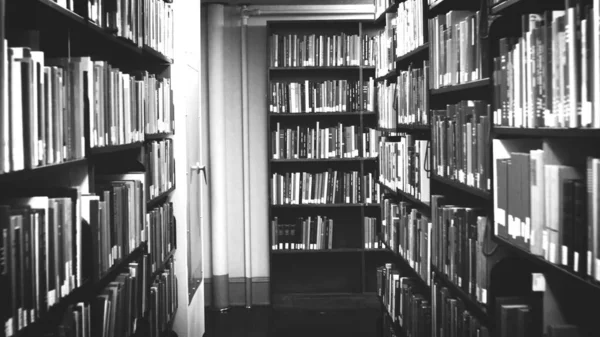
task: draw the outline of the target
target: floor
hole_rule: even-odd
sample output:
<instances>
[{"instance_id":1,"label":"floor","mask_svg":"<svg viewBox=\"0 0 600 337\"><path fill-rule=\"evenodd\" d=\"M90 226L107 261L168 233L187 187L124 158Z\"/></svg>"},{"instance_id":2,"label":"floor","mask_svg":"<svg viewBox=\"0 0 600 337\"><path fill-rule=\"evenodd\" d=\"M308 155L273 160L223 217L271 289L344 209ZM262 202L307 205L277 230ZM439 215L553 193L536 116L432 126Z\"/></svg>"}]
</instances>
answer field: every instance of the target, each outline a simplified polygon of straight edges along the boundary
<instances>
[{"instance_id":1,"label":"floor","mask_svg":"<svg viewBox=\"0 0 600 337\"><path fill-rule=\"evenodd\" d=\"M381 314L380 305L376 302L370 306L354 301L331 301L327 303L323 301L297 300L283 303L274 303L274 307L255 307L248 309L241 307L234 307L223 313L209 310L206 311L206 337L376 337L380 336Z\"/></svg>"}]
</instances>

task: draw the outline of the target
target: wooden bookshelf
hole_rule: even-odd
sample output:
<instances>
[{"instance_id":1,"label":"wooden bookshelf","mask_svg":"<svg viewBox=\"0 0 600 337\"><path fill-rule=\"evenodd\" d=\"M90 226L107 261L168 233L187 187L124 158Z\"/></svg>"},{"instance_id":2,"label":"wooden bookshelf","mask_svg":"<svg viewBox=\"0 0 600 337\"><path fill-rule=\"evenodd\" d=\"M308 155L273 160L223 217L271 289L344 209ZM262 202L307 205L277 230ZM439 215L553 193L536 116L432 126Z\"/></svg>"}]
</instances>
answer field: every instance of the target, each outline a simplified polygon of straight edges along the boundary
<instances>
[{"instance_id":1,"label":"wooden bookshelf","mask_svg":"<svg viewBox=\"0 0 600 337\"><path fill-rule=\"evenodd\" d=\"M381 250L365 248L364 217L376 218L379 213L379 203L366 204L365 191L362 191L358 202L321 204L291 204L277 205L269 198L269 220L278 219L277 225L295 223L299 219L321 216L333 221L333 236L331 249L308 250L271 250L270 268L272 277L271 282L272 299L293 293L328 294L353 294L363 296L371 295L375 290L367 278L374 266L373 260L381 260ZM320 122L320 128L331 128L341 123L344 127L355 126L357 137L361 137L368 128L376 129L376 111L369 111L364 90L358 90L351 95L344 96L346 106L352 103L353 112L324 112L280 113L268 112L268 132L277 131L277 122L282 128L294 130L297 126L314 128L316 122ZM274 83L287 83L294 82L347 80L349 85L364 84L374 75L375 66L364 66L365 62L359 55L359 66L295 67L271 67L276 63L267 60L268 93ZM320 173L328 170L357 172L360 181L367 172L375 172L378 159L359 152L358 157L344 158L312 159L306 158L290 159L273 159L272 141L269 145L268 172L271 189L273 173L284 174L295 172ZM362 39L367 33L367 26L374 22L313 20L309 21L267 21L267 37L283 32L300 36L307 34L315 34L315 26L322 30L316 34L332 36L342 33ZM301 110L312 110L312 107L301 106ZM290 264L294 265L294 270L290 271ZM307 280L307 273L313 276ZM270 225L270 233L275 229Z\"/></svg>"},{"instance_id":2,"label":"wooden bookshelf","mask_svg":"<svg viewBox=\"0 0 600 337\"><path fill-rule=\"evenodd\" d=\"M423 61L429 57L429 44L428 42L408 53L404 55L400 56L396 59L397 67L399 69L407 69L409 65L418 61Z\"/></svg>"},{"instance_id":3,"label":"wooden bookshelf","mask_svg":"<svg viewBox=\"0 0 600 337\"><path fill-rule=\"evenodd\" d=\"M495 138L517 138L521 137L532 138L588 138L592 139L600 137L600 129L584 128L517 128L494 126L493 131Z\"/></svg>"},{"instance_id":4,"label":"wooden bookshelf","mask_svg":"<svg viewBox=\"0 0 600 337\"><path fill-rule=\"evenodd\" d=\"M453 86L448 86L437 89L431 90L431 95L454 94L458 93L462 93L473 90L478 90L485 89L491 85L491 78L484 78L484 79L472 81L471 82L463 83Z\"/></svg>"},{"instance_id":5,"label":"wooden bookshelf","mask_svg":"<svg viewBox=\"0 0 600 337\"><path fill-rule=\"evenodd\" d=\"M492 196L491 192L482 190L468 185L460 182L461 181L451 179L433 174L432 179L436 181L467 193L480 198L488 200L492 200Z\"/></svg>"},{"instance_id":6,"label":"wooden bookshelf","mask_svg":"<svg viewBox=\"0 0 600 337\"><path fill-rule=\"evenodd\" d=\"M14 123L7 127L10 134L16 134L16 124L24 129L22 147L13 142L2 151L12 167L26 167L46 163L31 169L22 169L0 175L3 202L16 221L25 221L33 228L52 226L56 237L31 235L27 244L49 249L47 251L28 249L27 257L18 257L5 249L3 256L13 268L23 270L40 262L40 270L31 275L13 277L5 267L4 273L7 277L1 297L6 297L20 288L28 299L20 298L23 310L30 310L36 316L34 321L14 316L11 336L55 336L74 333L77 306L85 306L80 315L81 322L88 319L82 315L89 312L92 332L101 330L99 308L95 304L99 295L125 284L141 287L143 279L149 289L140 289L140 293L149 294L152 281L148 261L149 247L142 234L145 221L145 206L154 207L166 202L173 189L144 204L149 167L140 162L146 140L165 141L172 133L144 135L143 142L137 135L143 135L161 122L173 123L170 107L128 105L120 111L109 109L113 98L120 97L123 104L143 96L151 97L159 90L171 96L170 77L173 60L169 50L172 34L171 27L163 27L165 48L160 48L141 33L145 23L141 13L129 13L129 20L138 20L139 26L123 24L122 8L106 8L102 15L114 15L122 29L118 31L99 26L78 8L89 8L86 0L82 0L73 11L52 0L0 1L0 42L6 42L13 52L23 51L23 59L8 60L4 44L0 44L0 57L8 66L0 75L12 78L15 84L31 91L21 93L11 92L12 101L23 101L21 121L10 105L7 111L0 106L0 116ZM114 81L95 82L105 71L131 85L129 95L124 95ZM138 317L126 317L121 324L140 329L133 320L146 318L140 300L130 307L139 313ZM105 139L141 140L121 145L100 146ZM1 218L0 227L8 233L18 223ZM37 277L58 280L47 288L35 281ZM119 301L132 302L133 293L118 292ZM53 261L65 270L43 267L42 261ZM17 68L30 70L29 77L13 75ZM172 14L171 6L159 1L165 15ZM106 242L118 228L123 237ZM158 309L168 312L167 303L161 299ZM147 18L155 23L168 22L157 16ZM11 237L17 242L14 249L23 249L17 237ZM73 158L54 165L56 158ZM13 317L5 301L4 313ZM121 310L115 306L115 315L123 316ZM26 199L35 203L24 205L18 205ZM53 115L53 109L60 109L61 116ZM117 335L113 330L102 332L108 335ZM63 83L57 87L49 87L49 83ZM144 80L154 81L144 88ZM105 117L112 112L117 119ZM44 306L56 300L46 311ZM103 212L116 216L99 216ZM130 335L137 335L141 332L133 330ZM5 130L0 130L0 136L5 136ZM167 270L164 261L160 268ZM140 214L135 222L133 214ZM36 106L35 112L26 111ZM149 46L157 46L161 52Z\"/></svg>"}]
</instances>

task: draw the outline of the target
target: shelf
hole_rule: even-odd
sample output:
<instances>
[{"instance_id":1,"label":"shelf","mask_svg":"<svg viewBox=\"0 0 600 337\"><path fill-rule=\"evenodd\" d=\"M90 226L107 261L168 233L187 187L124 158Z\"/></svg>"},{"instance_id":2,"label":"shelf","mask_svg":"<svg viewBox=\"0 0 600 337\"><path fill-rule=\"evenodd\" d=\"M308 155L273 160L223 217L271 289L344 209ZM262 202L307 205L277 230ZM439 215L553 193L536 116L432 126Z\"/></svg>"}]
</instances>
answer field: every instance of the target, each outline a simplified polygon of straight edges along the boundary
<instances>
[{"instance_id":1,"label":"shelf","mask_svg":"<svg viewBox=\"0 0 600 337\"><path fill-rule=\"evenodd\" d=\"M491 15L496 15L503 14L501 13L510 9L517 4L524 2L521 0L506 0L493 6L491 10Z\"/></svg>"},{"instance_id":2,"label":"shelf","mask_svg":"<svg viewBox=\"0 0 600 337\"><path fill-rule=\"evenodd\" d=\"M498 15L517 14L519 15L527 13L536 13L545 10L564 10L564 1L550 0L507 0L493 6L491 9L491 15Z\"/></svg>"},{"instance_id":3,"label":"shelf","mask_svg":"<svg viewBox=\"0 0 600 337\"><path fill-rule=\"evenodd\" d=\"M294 250L270 250L274 254L280 255L299 254L313 254L336 253L359 253L365 250L361 248L340 248L338 249L330 249L308 250L304 250L300 249Z\"/></svg>"},{"instance_id":4,"label":"shelf","mask_svg":"<svg viewBox=\"0 0 600 337\"><path fill-rule=\"evenodd\" d=\"M153 198L147 202L147 207L146 205L147 210L149 210L155 207L165 201L171 193L175 190L175 186L173 186L173 187Z\"/></svg>"},{"instance_id":5,"label":"shelf","mask_svg":"<svg viewBox=\"0 0 600 337\"><path fill-rule=\"evenodd\" d=\"M383 240L383 236L380 232L379 237L380 241L382 242L388 252L394 256L394 262L397 266L402 276L409 277L416 280L421 291L424 296L429 299L431 296L430 286L427 283L421 276L409 263L406 259L399 254L393 251L389 245Z\"/></svg>"},{"instance_id":6,"label":"shelf","mask_svg":"<svg viewBox=\"0 0 600 337\"><path fill-rule=\"evenodd\" d=\"M344 116L342 117L351 116L374 116L378 113L369 111L365 111L363 112L323 112L315 113L311 112L295 113L269 113L269 116L273 118L278 117L276 118L287 117L333 117L331 116L339 117Z\"/></svg>"},{"instance_id":7,"label":"shelf","mask_svg":"<svg viewBox=\"0 0 600 337\"><path fill-rule=\"evenodd\" d=\"M321 71L342 71L355 70L359 70L362 68L359 66L308 66L306 67L269 67L269 71L273 72L280 71L312 71L316 70Z\"/></svg>"},{"instance_id":8,"label":"shelf","mask_svg":"<svg viewBox=\"0 0 600 337\"><path fill-rule=\"evenodd\" d=\"M491 192L478 189L462 183L458 181L433 174L432 175L431 179L444 184L478 197L484 199L488 200L492 200L492 196Z\"/></svg>"},{"instance_id":9,"label":"shelf","mask_svg":"<svg viewBox=\"0 0 600 337\"><path fill-rule=\"evenodd\" d=\"M290 209L299 208L297 209L306 208L349 208L372 207L380 207L380 204L364 204L359 204L302 204L298 205L294 204L292 205L288 204L284 205L271 205L272 208L277 209Z\"/></svg>"},{"instance_id":10,"label":"shelf","mask_svg":"<svg viewBox=\"0 0 600 337\"><path fill-rule=\"evenodd\" d=\"M443 14L451 10L469 10L474 11L480 9L480 0L438 0L429 6L428 15L430 18L438 15Z\"/></svg>"},{"instance_id":11,"label":"shelf","mask_svg":"<svg viewBox=\"0 0 600 337\"><path fill-rule=\"evenodd\" d=\"M409 194L398 189L394 190L381 182L377 181L378 184L387 192L394 195L402 198L409 202L415 206L415 208L419 209L427 213L431 213L431 208L430 203L424 202Z\"/></svg>"},{"instance_id":12,"label":"shelf","mask_svg":"<svg viewBox=\"0 0 600 337\"><path fill-rule=\"evenodd\" d=\"M432 265L431 270L436 274L436 278L442 282L445 287L449 289L452 295L461 299L465 305L465 308L479 320L484 325L490 327L490 321L487 313L487 308L482 305L475 300L472 295L469 294L462 289L455 285L447 276L440 272L437 268Z\"/></svg>"},{"instance_id":13,"label":"shelf","mask_svg":"<svg viewBox=\"0 0 600 337\"><path fill-rule=\"evenodd\" d=\"M532 137L547 137L580 138L600 138L600 129L584 128L517 128L509 127L493 126L493 132L494 136L499 136L498 138Z\"/></svg>"},{"instance_id":14,"label":"shelf","mask_svg":"<svg viewBox=\"0 0 600 337\"><path fill-rule=\"evenodd\" d=\"M130 254L114 265L96 282L88 281L81 286L75 289L69 294L48 310L46 314L35 322L17 332L12 336L19 337L23 337L37 335L41 335L46 332L49 326L54 326L56 322L61 320L64 313L69 305L84 301L86 302L94 298L94 296L106 287L110 282L114 280L117 275L122 272L125 267L142 256L146 249L145 242Z\"/></svg>"},{"instance_id":15,"label":"shelf","mask_svg":"<svg viewBox=\"0 0 600 337\"><path fill-rule=\"evenodd\" d=\"M431 89L431 95L436 95L454 93L483 88L490 86L491 82L490 78L484 78L486 79L477 80L473 81L452 86L448 86L437 89Z\"/></svg>"},{"instance_id":16,"label":"shelf","mask_svg":"<svg viewBox=\"0 0 600 337\"><path fill-rule=\"evenodd\" d=\"M9 172L0 174L0 181L5 181L9 180L12 182L19 180L30 179L32 175L42 176L46 175L50 172L56 170L63 170L68 171L75 167L87 165L87 159L82 159L72 160L56 164L52 164L29 169L22 170Z\"/></svg>"},{"instance_id":17,"label":"shelf","mask_svg":"<svg viewBox=\"0 0 600 337\"><path fill-rule=\"evenodd\" d=\"M155 140L161 140L171 137L169 136L173 136L173 133L157 133L155 134L145 134L144 139L146 140L144 141Z\"/></svg>"},{"instance_id":18,"label":"shelf","mask_svg":"<svg viewBox=\"0 0 600 337\"><path fill-rule=\"evenodd\" d=\"M397 70L395 69L389 72L385 75L378 77L375 80L375 82L381 82L385 80L389 80L392 79L396 80L397 78Z\"/></svg>"},{"instance_id":19,"label":"shelf","mask_svg":"<svg viewBox=\"0 0 600 337\"><path fill-rule=\"evenodd\" d=\"M577 281L582 285L586 285L594 289L593 291L600 291L600 283L587 279L559 265L554 264L541 257L528 252L521 248L512 244L508 241L498 236L493 236L493 241L507 248L520 257L540 267L545 271L565 276Z\"/></svg>"},{"instance_id":20,"label":"shelf","mask_svg":"<svg viewBox=\"0 0 600 337\"><path fill-rule=\"evenodd\" d=\"M154 58L163 62L166 64L171 64L173 63L173 59L168 57L165 55L148 46L144 45L142 48L142 50L144 54Z\"/></svg>"},{"instance_id":21,"label":"shelf","mask_svg":"<svg viewBox=\"0 0 600 337\"><path fill-rule=\"evenodd\" d=\"M356 158L338 158L316 159L272 159L270 160L272 164L279 163L314 163L347 162L355 162L374 161L378 159L377 157L358 157Z\"/></svg>"},{"instance_id":22,"label":"shelf","mask_svg":"<svg viewBox=\"0 0 600 337\"><path fill-rule=\"evenodd\" d=\"M429 54L429 44L428 42L401 56L396 59L397 67L398 68L404 69L414 61L420 61L428 58Z\"/></svg>"},{"instance_id":23,"label":"shelf","mask_svg":"<svg viewBox=\"0 0 600 337\"><path fill-rule=\"evenodd\" d=\"M387 13L393 13L397 10L398 6L398 0L394 0L394 3L387 8L386 8L384 12L383 12L374 20L374 24L378 24L385 23L385 18Z\"/></svg>"},{"instance_id":24,"label":"shelf","mask_svg":"<svg viewBox=\"0 0 600 337\"><path fill-rule=\"evenodd\" d=\"M39 6L48 13L40 14L51 20L51 15L60 16L60 20L78 31L96 35L91 38L98 41L98 43L113 47L108 49L120 48L113 53L132 60L141 58L156 63L167 64L171 64L173 60L148 47L141 48L132 41L117 36L108 30L100 27L87 19L74 12L62 7L55 2L50 0L32 0L34 4Z\"/></svg>"},{"instance_id":25,"label":"shelf","mask_svg":"<svg viewBox=\"0 0 600 337\"><path fill-rule=\"evenodd\" d=\"M164 271L168 261L173 257L176 251L176 250L174 247L163 260L160 265L152 274L150 281L154 280L154 279Z\"/></svg>"},{"instance_id":26,"label":"shelf","mask_svg":"<svg viewBox=\"0 0 600 337\"><path fill-rule=\"evenodd\" d=\"M89 151L90 155L94 155L114 153L128 150L141 148L143 146L143 142L137 142L133 143L120 145L115 145L100 147L90 148Z\"/></svg>"}]
</instances>

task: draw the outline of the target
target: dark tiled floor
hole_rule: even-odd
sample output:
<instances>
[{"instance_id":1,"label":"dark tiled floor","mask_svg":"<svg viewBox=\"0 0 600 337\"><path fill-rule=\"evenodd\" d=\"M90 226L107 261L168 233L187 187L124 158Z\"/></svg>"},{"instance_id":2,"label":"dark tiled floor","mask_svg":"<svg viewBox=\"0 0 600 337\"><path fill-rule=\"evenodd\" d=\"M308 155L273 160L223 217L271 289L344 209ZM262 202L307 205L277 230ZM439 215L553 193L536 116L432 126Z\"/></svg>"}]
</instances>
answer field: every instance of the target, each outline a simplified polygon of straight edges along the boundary
<instances>
[{"instance_id":1,"label":"dark tiled floor","mask_svg":"<svg viewBox=\"0 0 600 337\"><path fill-rule=\"evenodd\" d=\"M304 301L294 305L276 305L275 308L269 307L254 307L250 309L235 307L224 313L206 310L206 337L376 337L380 336L381 312L379 307L356 306L352 308L336 307L330 305L319 308L311 307Z\"/></svg>"}]
</instances>

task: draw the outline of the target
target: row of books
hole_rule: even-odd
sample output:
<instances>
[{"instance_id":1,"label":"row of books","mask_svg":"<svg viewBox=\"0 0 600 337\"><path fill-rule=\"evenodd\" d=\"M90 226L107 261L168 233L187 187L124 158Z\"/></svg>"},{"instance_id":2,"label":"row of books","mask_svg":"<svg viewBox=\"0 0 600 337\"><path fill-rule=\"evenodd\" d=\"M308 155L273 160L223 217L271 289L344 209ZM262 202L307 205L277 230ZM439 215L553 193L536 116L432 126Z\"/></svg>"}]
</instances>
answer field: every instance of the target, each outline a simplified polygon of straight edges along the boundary
<instances>
[{"instance_id":1,"label":"row of books","mask_svg":"<svg viewBox=\"0 0 600 337\"><path fill-rule=\"evenodd\" d=\"M338 34L324 35L318 34L304 35L290 34L286 35L274 34L271 35L268 42L270 47L269 64L272 68L283 67L325 67L348 66L359 66L363 55L361 49L366 37L361 38L356 34L347 34L343 32Z\"/></svg>"},{"instance_id":2,"label":"row of books","mask_svg":"<svg viewBox=\"0 0 600 337\"><path fill-rule=\"evenodd\" d=\"M432 224L429 218L415 209L408 202L395 202L390 199L383 199L381 210L382 214L381 229L382 240L390 247L392 251L398 254L406 260L409 265L413 268L426 284L431 284L431 262Z\"/></svg>"},{"instance_id":3,"label":"row of books","mask_svg":"<svg viewBox=\"0 0 600 337\"><path fill-rule=\"evenodd\" d=\"M380 127L388 129L395 129L399 126L412 124L423 125L428 125L429 121L428 115L429 111L429 79L429 65L428 61L424 61L422 68L413 68L413 65L407 70L401 70L395 83L390 83L386 80L382 82L377 83L376 97L376 101L378 113L378 123Z\"/></svg>"},{"instance_id":4,"label":"row of books","mask_svg":"<svg viewBox=\"0 0 600 337\"><path fill-rule=\"evenodd\" d=\"M281 223L278 217L274 217L271 223L271 236L272 250L316 250L333 249L333 237L334 223L333 219L318 215L316 216L300 217L296 219L294 223Z\"/></svg>"},{"instance_id":5,"label":"row of books","mask_svg":"<svg viewBox=\"0 0 600 337\"><path fill-rule=\"evenodd\" d=\"M374 178L372 173L366 173L362 177L358 171L340 171L329 169L328 171L322 172L297 172L273 173L271 180L271 205L324 204L357 204L362 203L371 204L375 204L379 203L379 186L375 183Z\"/></svg>"},{"instance_id":6,"label":"row of books","mask_svg":"<svg viewBox=\"0 0 600 337\"><path fill-rule=\"evenodd\" d=\"M145 153L145 160L144 162L146 170L146 197L148 201L167 191L175 186L175 165L173 143L173 139L165 139L160 141L154 141L146 144L144 149Z\"/></svg>"},{"instance_id":7,"label":"row of books","mask_svg":"<svg viewBox=\"0 0 600 337\"><path fill-rule=\"evenodd\" d=\"M101 27L113 31L117 36L131 41L140 47L145 45L165 55L172 57L173 53L173 11L172 4L161 0L123 0L119 1L111 0L55 0L59 5L80 15Z\"/></svg>"},{"instance_id":8,"label":"row of books","mask_svg":"<svg viewBox=\"0 0 600 337\"><path fill-rule=\"evenodd\" d=\"M484 190L489 190L491 182L490 169L490 135L491 129L489 113L491 107L484 101L462 101L455 105L447 105L446 110L432 110L433 168L437 175L458 181L469 186Z\"/></svg>"},{"instance_id":9,"label":"row of books","mask_svg":"<svg viewBox=\"0 0 600 337\"><path fill-rule=\"evenodd\" d=\"M459 298L457 298L451 294L450 290L437 280L434 280L432 287L432 337L445 337L449 336L466 337L489 337L492 335L488 327L478 320L471 312L466 309L463 301Z\"/></svg>"},{"instance_id":10,"label":"row of books","mask_svg":"<svg viewBox=\"0 0 600 337\"><path fill-rule=\"evenodd\" d=\"M487 261L484 244L488 219L481 210L467 207L461 207L446 205L446 197L439 195L433 195L431 205L433 226L431 247L432 251L432 265L458 287L462 289L478 302L484 305L488 303L488 282Z\"/></svg>"},{"instance_id":11,"label":"row of books","mask_svg":"<svg viewBox=\"0 0 600 337\"><path fill-rule=\"evenodd\" d=\"M178 281L175 273L174 262L172 258L168 263L165 269L152 283L150 287L149 302L149 312L148 316L149 326L149 333L145 336L154 337L158 337L165 336L165 332L170 331L178 306Z\"/></svg>"},{"instance_id":12,"label":"row of books","mask_svg":"<svg viewBox=\"0 0 600 337\"><path fill-rule=\"evenodd\" d=\"M387 313L395 324L401 328L407 336L420 337L424 337L431 336L432 328L432 309L432 303L426 299L425 293L426 289L419 289L414 279L402 276L400 272L390 263L388 263L383 266L377 268L377 291L380 298Z\"/></svg>"},{"instance_id":13,"label":"row of books","mask_svg":"<svg viewBox=\"0 0 600 337\"><path fill-rule=\"evenodd\" d=\"M148 211L146 217L147 243L147 252L150 257L151 270L156 271L167 258L172 251L176 248L176 230L173 206L173 202L168 202Z\"/></svg>"},{"instance_id":14,"label":"row of books","mask_svg":"<svg viewBox=\"0 0 600 337\"><path fill-rule=\"evenodd\" d=\"M424 20L425 15L423 6L424 2L421 0L407 0L409 1L399 2L396 17L396 33L397 35L396 40L401 42L396 44L396 54L398 58L424 45L426 34Z\"/></svg>"},{"instance_id":15,"label":"row of books","mask_svg":"<svg viewBox=\"0 0 600 337\"><path fill-rule=\"evenodd\" d=\"M375 71L376 77L384 76L396 69L396 64L397 36L396 30L397 28L397 13L385 13L386 26L379 33L371 38L373 41L375 61Z\"/></svg>"},{"instance_id":16,"label":"row of books","mask_svg":"<svg viewBox=\"0 0 600 337\"><path fill-rule=\"evenodd\" d=\"M436 89L482 79L485 72L482 63L486 56L486 49L479 40L481 34L479 30L481 13L466 11L451 11L429 20L429 31L431 54L432 59L431 68L432 79L431 88Z\"/></svg>"},{"instance_id":17,"label":"row of books","mask_svg":"<svg viewBox=\"0 0 600 337\"><path fill-rule=\"evenodd\" d=\"M363 225L364 241L364 249L378 249L383 248L380 241L381 241L378 235L379 222L377 218L371 217L364 217Z\"/></svg>"},{"instance_id":18,"label":"row of books","mask_svg":"<svg viewBox=\"0 0 600 337\"><path fill-rule=\"evenodd\" d=\"M600 49L600 40L595 33L595 28L600 20L600 13L596 7L573 5L564 10L546 11L542 14L530 14L521 16L522 36L517 38L503 38L499 40L499 56L494 59L495 106L494 125L529 128L544 127L566 127L570 128L585 127L600 128L600 118L597 106L600 104L600 60L595 56Z\"/></svg>"},{"instance_id":19,"label":"row of books","mask_svg":"<svg viewBox=\"0 0 600 337\"><path fill-rule=\"evenodd\" d=\"M380 132L376 129L364 128L354 125L345 126L341 123L331 127L321 126L321 122L316 122L315 128L300 126L293 128L281 128L279 121L276 125L276 130L271 132L271 147L273 151L272 156L273 159L319 159L342 158L356 158L377 157L378 153L377 147Z\"/></svg>"},{"instance_id":20,"label":"row of books","mask_svg":"<svg viewBox=\"0 0 600 337\"><path fill-rule=\"evenodd\" d=\"M494 140L496 147L506 146L507 152L495 154L496 165L495 222L495 234L516 246L541 257L554 264L560 265L573 272L600 281L600 264L597 196L599 188L600 159L593 157L587 157L587 163L582 167L565 162L564 151L571 151L571 146L556 147L547 142L542 148L512 150L510 146L498 140Z\"/></svg>"},{"instance_id":21,"label":"row of books","mask_svg":"<svg viewBox=\"0 0 600 337\"><path fill-rule=\"evenodd\" d=\"M85 154L85 139L89 137L90 148L144 141L144 134L173 131L174 119L172 104L172 93L169 79L159 80L146 73L136 76L123 73L103 61L94 61L89 57L45 58L44 53L23 47L8 48L4 62L7 70L4 80L6 100L0 116L5 128L0 129L2 163L0 172L9 172L83 158ZM84 122L85 116L89 116L89 134L85 134Z\"/></svg>"},{"instance_id":22,"label":"row of books","mask_svg":"<svg viewBox=\"0 0 600 337\"><path fill-rule=\"evenodd\" d=\"M349 112L374 111L374 82L371 77L369 81L365 81L361 84L357 81L351 81L343 79L337 80L292 82L273 82L270 84L271 88L271 98L269 104L270 113L312 113L335 112Z\"/></svg>"},{"instance_id":23,"label":"row of books","mask_svg":"<svg viewBox=\"0 0 600 337\"><path fill-rule=\"evenodd\" d=\"M416 198L424 202L428 202L430 198L430 181L428 167L429 140L417 140L412 134L402 134L398 141L381 140L379 152L380 156L379 165L379 182L394 190L399 190Z\"/></svg>"}]
</instances>

